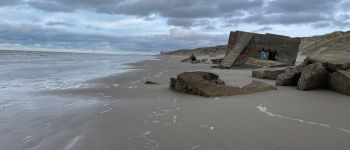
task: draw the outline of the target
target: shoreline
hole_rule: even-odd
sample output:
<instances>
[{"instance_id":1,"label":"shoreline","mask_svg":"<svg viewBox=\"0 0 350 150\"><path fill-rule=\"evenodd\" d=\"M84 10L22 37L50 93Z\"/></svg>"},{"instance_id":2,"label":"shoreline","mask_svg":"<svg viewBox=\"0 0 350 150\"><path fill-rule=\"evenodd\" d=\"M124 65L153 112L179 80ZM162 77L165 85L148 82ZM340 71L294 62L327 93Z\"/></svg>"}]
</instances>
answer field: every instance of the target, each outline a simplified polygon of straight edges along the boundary
<instances>
[{"instance_id":1,"label":"shoreline","mask_svg":"<svg viewBox=\"0 0 350 150\"><path fill-rule=\"evenodd\" d=\"M168 89L169 77L175 77L179 72L196 70L207 71L219 74L222 79L228 84L242 86L254 80L251 76L251 69L243 69L223 70L210 68L210 64L200 64L180 63L181 57L156 56L157 60L148 60L130 64L134 71L124 73L114 76L110 76L89 81L99 86L93 88L65 90L57 91L50 94L66 94L77 96L97 97L97 103L101 103L84 112L90 119L84 123L85 129L81 127L81 119L71 120L75 126L67 125L66 129L77 128L82 131L72 137L67 135L57 136L58 139L80 137L77 143L73 145L75 149L88 149L95 146L101 149L211 149L231 149L235 147L239 149L297 149L301 150L314 149L343 149L350 146L349 140L350 136L350 122L348 118L350 103L347 96L324 90L320 90L305 92L295 90L295 87L278 87L278 90L252 94L215 98L205 98L197 96L173 92ZM144 85L145 80L157 81L161 85ZM260 80L274 85L274 80ZM92 140L97 144L85 143ZM53 146L48 144L47 148Z\"/></svg>"}]
</instances>

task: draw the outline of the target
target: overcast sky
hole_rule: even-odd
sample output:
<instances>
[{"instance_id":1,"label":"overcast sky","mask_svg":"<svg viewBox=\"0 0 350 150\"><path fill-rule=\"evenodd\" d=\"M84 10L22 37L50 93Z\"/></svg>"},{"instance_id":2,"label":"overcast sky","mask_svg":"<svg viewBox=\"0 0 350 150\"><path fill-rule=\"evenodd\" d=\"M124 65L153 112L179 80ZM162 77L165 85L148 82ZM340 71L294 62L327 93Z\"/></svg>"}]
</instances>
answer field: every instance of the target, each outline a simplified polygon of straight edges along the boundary
<instances>
[{"instance_id":1,"label":"overcast sky","mask_svg":"<svg viewBox=\"0 0 350 150\"><path fill-rule=\"evenodd\" d=\"M338 30L345 31L350 30L350 0L0 0L0 49L32 49L55 50L81 50L88 51L92 50L105 51L122 51L126 52L138 50L157 51L218 45L227 43L229 31L241 30L253 32L281 34L291 36L307 36L328 33Z\"/></svg>"}]
</instances>

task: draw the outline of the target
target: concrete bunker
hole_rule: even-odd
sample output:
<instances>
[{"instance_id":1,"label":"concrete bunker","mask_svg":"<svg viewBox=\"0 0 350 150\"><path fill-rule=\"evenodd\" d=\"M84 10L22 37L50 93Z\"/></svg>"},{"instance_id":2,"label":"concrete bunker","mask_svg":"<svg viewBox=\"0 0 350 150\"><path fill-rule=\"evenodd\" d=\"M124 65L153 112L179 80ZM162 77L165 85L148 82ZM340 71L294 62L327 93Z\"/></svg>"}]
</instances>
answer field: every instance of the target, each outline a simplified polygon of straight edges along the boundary
<instances>
[{"instance_id":1,"label":"concrete bunker","mask_svg":"<svg viewBox=\"0 0 350 150\"><path fill-rule=\"evenodd\" d=\"M220 68L230 68L245 65L250 57L262 60L279 62L284 64L290 66L295 64L300 44L301 40L300 38L293 38L286 36L271 34L261 34L248 32L238 31L234 31L236 32L231 32L229 38L227 46L227 51L224 59L221 64Z\"/></svg>"}]
</instances>

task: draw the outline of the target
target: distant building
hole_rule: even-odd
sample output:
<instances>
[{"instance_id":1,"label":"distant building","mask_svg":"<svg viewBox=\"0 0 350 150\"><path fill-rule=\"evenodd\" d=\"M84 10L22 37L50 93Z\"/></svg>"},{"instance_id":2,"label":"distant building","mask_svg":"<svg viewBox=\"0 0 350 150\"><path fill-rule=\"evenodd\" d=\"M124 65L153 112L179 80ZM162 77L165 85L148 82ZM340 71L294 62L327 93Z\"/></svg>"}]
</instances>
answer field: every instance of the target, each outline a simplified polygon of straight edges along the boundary
<instances>
[{"instance_id":1,"label":"distant building","mask_svg":"<svg viewBox=\"0 0 350 150\"><path fill-rule=\"evenodd\" d=\"M261 34L239 31L231 32L228 42L227 48L227 52L225 58L221 64L221 68L231 68L235 66L239 66L244 65L247 61L249 57L265 60L269 60L284 63L287 65L294 65L296 61L298 51L301 40L300 38L291 38L287 36L278 35L270 34Z\"/></svg>"}]
</instances>

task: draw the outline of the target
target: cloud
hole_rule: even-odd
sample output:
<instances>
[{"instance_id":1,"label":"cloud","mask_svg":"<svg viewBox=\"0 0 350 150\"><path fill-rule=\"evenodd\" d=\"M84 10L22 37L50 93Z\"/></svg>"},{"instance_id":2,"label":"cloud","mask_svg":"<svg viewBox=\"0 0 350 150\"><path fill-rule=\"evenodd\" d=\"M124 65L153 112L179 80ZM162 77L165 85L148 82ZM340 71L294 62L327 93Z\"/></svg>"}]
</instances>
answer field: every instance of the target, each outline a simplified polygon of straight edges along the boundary
<instances>
[{"instance_id":1,"label":"cloud","mask_svg":"<svg viewBox=\"0 0 350 150\"><path fill-rule=\"evenodd\" d=\"M213 29L213 25L207 24L198 24L198 20L220 19L224 21L220 24L229 24L224 20L235 20L236 24L244 23L281 24L285 25L292 24L304 24L328 21L329 22L334 22L334 14L338 12L340 6L347 11L349 7L345 7L350 4L348 0L331 0L327 1L321 0L218 0L214 1L210 0L127 0L32 0L28 1L20 0L2 0L0 5L26 5L33 8L49 12L70 12L80 10L93 11L99 13L119 15L125 15L138 17L142 17L147 20L153 21L151 16L157 15L166 18L168 25L185 27L202 26L207 29Z\"/></svg>"},{"instance_id":2,"label":"cloud","mask_svg":"<svg viewBox=\"0 0 350 150\"><path fill-rule=\"evenodd\" d=\"M321 14L305 13L297 13L289 14L291 13L288 13L284 14L271 14L267 15L259 14L247 17L242 19L238 19L237 22L252 23L268 25L275 24L289 25L294 24L304 24L317 22L322 21L326 21L333 18L329 18L325 16L319 15Z\"/></svg>"},{"instance_id":3,"label":"cloud","mask_svg":"<svg viewBox=\"0 0 350 150\"><path fill-rule=\"evenodd\" d=\"M289 13L297 13L295 12L302 13L311 13L309 12L316 13L324 14L328 13L332 13L335 11L337 4L338 4L343 0L331 0L327 1L323 0L273 0L275 1L271 1L267 4L270 5L266 8L270 8L266 11L268 12Z\"/></svg>"},{"instance_id":4,"label":"cloud","mask_svg":"<svg viewBox=\"0 0 350 150\"><path fill-rule=\"evenodd\" d=\"M5 6L10 6L19 4L21 1L22 0L1 0L0 3L0 7Z\"/></svg>"},{"instance_id":5,"label":"cloud","mask_svg":"<svg viewBox=\"0 0 350 150\"><path fill-rule=\"evenodd\" d=\"M119 36L103 34L89 34L77 33L52 27L45 27L37 25L23 24L0 24L0 43L6 43L31 47L37 45L43 48L53 49L57 48L64 49L77 49L100 50L137 50L160 51L165 51L174 49L192 48L206 46L211 46L219 44L223 44L223 41L226 41L227 35L225 34L208 34L198 33L188 29L176 28L170 30L168 35L167 34L136 36Z\"/></svg>"},{"instance_id":6,"label":"cloud","mask_svg":"<svg viewBox=\"0 0 350 150\"><path fill-rule=\"evenodd\" d=\"M267 31L291 36L317 33L321 34L335 30L348 30L350 26L350 16L349 12L350 4L349 0L222 0L103 0L0 0L0 26L0 43L17 44L27 46L37 45L48 48L110 49L139 50L164 50L199 47L222 44L227 41L227 35L230 30L239 30L261 32Z\"/></svg>"},{"instance_id":7,"label":"cloud","mask_svg":"<svg viewBox=\"0 0 350 150\"><path fill-rule=\"evenodd\" d=\"M76 25L72 24L66 22L54 21L50 21L45 24L48 26L62 26L73 27Z\"/></svg>"},{"instance_id":8,"label":"cloud","mask_svg":"<svg viewBox=\"0 0 350 150\"><path fill-rule=\"evenodd\" d=\"M264 26L264 27L258 29L253 32L261 32L270 31L274 29L268 26Z\"/></svg>"}]
</instances>

